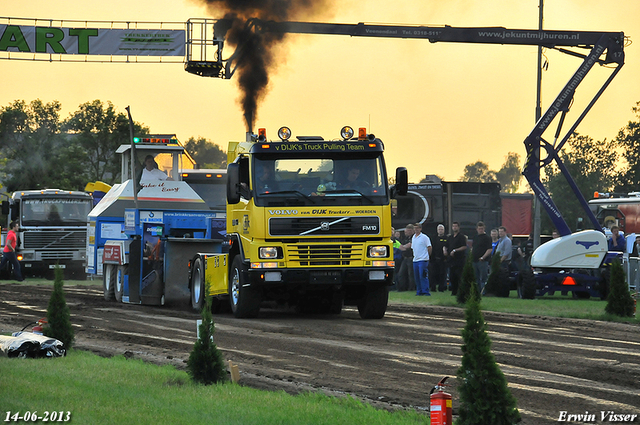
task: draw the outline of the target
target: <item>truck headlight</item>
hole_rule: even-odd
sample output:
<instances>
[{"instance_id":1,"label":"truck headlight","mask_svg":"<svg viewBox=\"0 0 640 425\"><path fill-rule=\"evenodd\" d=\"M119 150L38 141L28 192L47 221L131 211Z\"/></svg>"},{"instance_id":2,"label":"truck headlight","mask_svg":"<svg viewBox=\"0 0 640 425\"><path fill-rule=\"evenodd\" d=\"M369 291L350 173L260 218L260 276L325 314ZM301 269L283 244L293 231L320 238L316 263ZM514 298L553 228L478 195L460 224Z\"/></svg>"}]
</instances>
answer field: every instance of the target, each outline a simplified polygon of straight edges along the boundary
<instances>
[{"instance_id":1,"label":"truck headlight","mask_svg":"<svg viewBox=\"0 0 640 425\"><path fill-rule=\"evenodd\" d=\"M259 250L259 258L262 259L273 259L278 258L278 249L275 247L260 247Z\"/></svg>"},{"instance_id":2,"label":"truck headlight","mask_svg":"<svg viewBox=\"0 0 640 425\"><path fill-rule=\"evenodd\" d=\"M368 257L379 258L388 257L388 246L384 245L382 246L369 246L368 251Z\"/></svg>"}]
</instances>

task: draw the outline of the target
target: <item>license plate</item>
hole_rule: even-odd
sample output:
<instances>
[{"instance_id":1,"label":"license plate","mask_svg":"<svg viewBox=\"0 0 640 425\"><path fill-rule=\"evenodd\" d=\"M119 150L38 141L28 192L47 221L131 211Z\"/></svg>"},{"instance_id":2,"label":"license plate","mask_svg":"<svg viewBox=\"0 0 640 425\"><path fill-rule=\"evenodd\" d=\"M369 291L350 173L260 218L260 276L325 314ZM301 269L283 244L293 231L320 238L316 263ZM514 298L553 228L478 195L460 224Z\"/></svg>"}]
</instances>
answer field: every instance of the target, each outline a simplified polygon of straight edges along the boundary
<instances>
[{"instance_id":1,"label":"license plate","mask_svg":"<svg viewBox=\"0 0 640 425\"><path fill-rule=\"evenodd\" d=\"M66 267L66 265L62 264L64 265L49 265L49 269L56 269L54 268L58 267L62 269L65 269Z\"/></svg>"},{"instance_id":2,"label":"license plate","mask_svg":"<svg viewBox=\"0 0 640 425\"><path fill-rule=\"evenodd\" d=\"M317 283L326 284L341 283L341 271L314 271L310 273L310 283Z\"/></svg>"}]
</instances>

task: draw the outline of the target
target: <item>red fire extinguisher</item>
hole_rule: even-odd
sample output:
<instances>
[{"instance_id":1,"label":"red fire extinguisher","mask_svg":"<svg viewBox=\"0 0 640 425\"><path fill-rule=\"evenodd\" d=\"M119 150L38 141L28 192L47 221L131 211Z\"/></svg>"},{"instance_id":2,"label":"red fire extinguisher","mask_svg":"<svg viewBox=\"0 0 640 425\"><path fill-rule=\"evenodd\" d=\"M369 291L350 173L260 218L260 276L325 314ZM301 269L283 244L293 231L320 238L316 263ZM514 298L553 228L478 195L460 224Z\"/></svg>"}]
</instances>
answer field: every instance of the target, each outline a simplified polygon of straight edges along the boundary
<instances>
[{"instance_id":1,"label":"red fire extinguisher","mask_svg":"<svg viewBox=\"0 0 640 425\"><path fill-rule=\"evenodd\" d=\"M41 318L32 329L32 332L36 334L42 335L43 331L43 325L47 324L47 322L46 318Z\"/></svg>"},{"instance_id":2,"label":"red fire extinguisher","mask_svg":"<svg viewBox=\"0 0 640 425\"><path fill-rule=\"evenodd\" d=\"M445 376L436 385L430 392L430 420L431 425L452 425L452 396L444 391L445 381L449 378Z\"/></svg>"}]
</instances>

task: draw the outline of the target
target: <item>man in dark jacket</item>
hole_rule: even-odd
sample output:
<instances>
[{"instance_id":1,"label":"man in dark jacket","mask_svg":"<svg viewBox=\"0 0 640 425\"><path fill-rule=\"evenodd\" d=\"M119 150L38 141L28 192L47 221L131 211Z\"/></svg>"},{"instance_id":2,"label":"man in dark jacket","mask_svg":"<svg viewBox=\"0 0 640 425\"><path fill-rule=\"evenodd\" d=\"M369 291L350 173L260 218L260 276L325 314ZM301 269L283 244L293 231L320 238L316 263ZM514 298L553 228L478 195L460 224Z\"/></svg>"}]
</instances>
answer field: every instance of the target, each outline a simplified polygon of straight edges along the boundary
<instances>
[{"instance_id":1,"label":"man in dark jacket","mask_svg":"<svg viewBox=\"0 0 640 425\"><path fill-rule=\"evenodd\" d=\"M488 277L489 264L488 260L491 258L492 244L491 237L485 233L485 224L481 221L479 221L476 226L477 232L477 236L473 239L472 250L472 258L474 271L480 294L487 281Z\"/></svg>"},{"instance_id":2,"label":"man in dark jacket","mask_svg":"<svg viewBox=\"0 0 640 425\"><path fill-rule=\"evenodd\" d=\"M467 239L465 235L460 232L460 227L458 222L452 222L452 229L453 233L449 236L449 245L447 254L448 254L450 270L450 279L452 295L456 296L464 265L466 256L467 244Z\"/></svg>"},{"instance_id":3,"label":"man in dark jacket","mask_svg":"<svg viewBox=\"0 0 640 425\"><path fill-rule=\"evenodd\" d=\"M430 267L431 267L430 282L432 292L438 291L442 292L446 291L447 260L445 252L448 246L448 237L445 233L445 228L443 224L439 224L437 227L437 233L436 237L432 238L432 251Z\"/></svg>"},{"instance_id":4,"label":"man in dark jacket","mask_svg":"<svg viewBox=\"0 0 640 425\"><path fill-rule=\"evenodd\" d=\"M400 293L402 291L415 290L415 283L413 273L413 252L411 248L411 240L415 232L413 224L408 224L404 230L404 238L401 239L401 244L400 249L402 252L403 259L398 274L397 285L397 289Z\"/></svg>"}]
</instances>

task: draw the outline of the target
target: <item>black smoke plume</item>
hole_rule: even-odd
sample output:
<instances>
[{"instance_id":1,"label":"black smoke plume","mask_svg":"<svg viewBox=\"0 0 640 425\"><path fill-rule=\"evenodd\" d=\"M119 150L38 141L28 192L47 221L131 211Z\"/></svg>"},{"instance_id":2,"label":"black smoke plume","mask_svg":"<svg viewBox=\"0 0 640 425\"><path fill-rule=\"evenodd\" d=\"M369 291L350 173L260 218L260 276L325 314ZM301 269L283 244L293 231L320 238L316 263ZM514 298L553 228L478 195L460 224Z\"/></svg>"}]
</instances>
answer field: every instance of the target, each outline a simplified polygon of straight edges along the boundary
<instances>
[{"instance_id":1,"label":"black smoke plume","mask_svg":"<svg viewBox=\"0 0 640 425\"><path fill-rule=\"evenodd\" d=\"M257 115L258 104L265 96L269 83L269 72L275 68L275 50L285 37L284 34L257 31L248 25L250 18L256 18L266 21L282 21L308 19L320 15L326 16L328 0L198 0L208 6L211 15L217 18L224 13L224 18L232 21L232 25L226 36L227 43L238 49L242 49L238 59L236 72L239 76L238 80L242 93L240 101L243 111L248 131L252 132Z\"/></svg>"}]
</instances>

